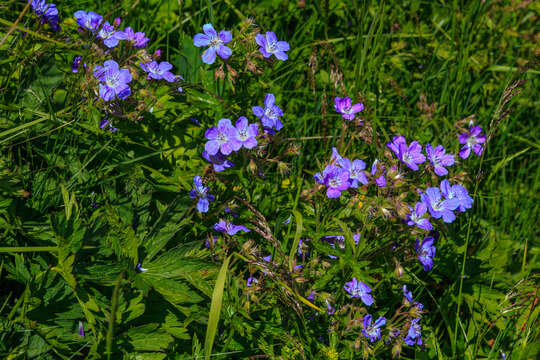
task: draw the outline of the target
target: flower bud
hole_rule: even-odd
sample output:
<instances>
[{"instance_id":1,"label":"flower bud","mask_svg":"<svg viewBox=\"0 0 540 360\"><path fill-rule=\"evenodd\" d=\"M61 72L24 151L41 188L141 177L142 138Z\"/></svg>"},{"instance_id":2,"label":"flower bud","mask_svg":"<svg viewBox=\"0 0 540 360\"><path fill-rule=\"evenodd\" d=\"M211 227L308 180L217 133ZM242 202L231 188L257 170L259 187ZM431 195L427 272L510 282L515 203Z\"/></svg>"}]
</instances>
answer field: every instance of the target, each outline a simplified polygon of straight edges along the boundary
<instances>
[{"instance_id":1,"label":"flower bud","mask_svg":"<svg viewBox=\"0 0 540 360\"><path fill-rule=\"evenodd\" d=\"M161 51L162 50L158 49L154 52L153 57L154 59L158 59L161 55Z\"/></svg>"},{"instance_id":2,"label":"flower bud","mask_svg":"<svg viewBox=\"0 0 540 360\"><path fill-rule=\"evenodd\" d=\"M404 270L400 263L396 260L395 259L395 263L396 265L394 273L397 279L400 279L404 274Z\"/></svg>"},{"instance_id":3,"label":"flower bud","mask_svg":"<svg viewBox=\"0 0 540 360\"><path fill-rule=\"evenodd\" d=\"M400 342L397 342L392 348L392 357L394 358L399 357L401 352L402 346Z\"/></svg>"},{"instance_id":4,"label":"flower bud","mask_svg":"<svg viewBox=\"0 0 540 360\"><path fill-rule=\"evenodd\" d=\"M121 22L121 18L120 17L116 17L118 18L115 18L114 22L114 26L117 27L119 26Z\"/></svg>"},{"instance_id":5,"label":"flower bud","mask_svg":"<svg viewBox=\"0 0 540 360\"><path fill-rule=\"evenodd\" d=\"M252 160L251 159L248 165L248 169L252 174L256 174L257 168L257 167L254 161Z\"/></svg>"}]
</instances>

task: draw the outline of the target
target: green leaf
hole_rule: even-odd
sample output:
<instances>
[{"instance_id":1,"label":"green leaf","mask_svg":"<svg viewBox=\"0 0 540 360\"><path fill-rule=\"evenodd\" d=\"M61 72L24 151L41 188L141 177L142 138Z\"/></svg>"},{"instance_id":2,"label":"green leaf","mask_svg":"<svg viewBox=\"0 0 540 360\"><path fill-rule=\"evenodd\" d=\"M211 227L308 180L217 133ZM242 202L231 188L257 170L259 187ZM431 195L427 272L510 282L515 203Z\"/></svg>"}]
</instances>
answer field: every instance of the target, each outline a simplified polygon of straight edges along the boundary
<instances>
[{"instance_id":1,"label":"green leaf","mask_svg":"<svg viewBox=\"0 0 540 360\"><path fill-rule=\"evenodd\" d=\"M225 283L229 262L232 256L228 256L224 261L218 275L215 286L212 298L207 329L206 334L204 347L206 359L210 359L212 353L212 349L219 321L223 297Z\"/></svg>"},{"instance_id":2,"label":"green leaf","mask_svg":"<svg viewBox=\"0 0 540 360\"><path fill-rule=\"evenodd\" d=\"M301 214L296 210L292 210L295 217L296 225L296 230L294 240L292 246L290 250L289 259L289 271L292 272L293 270L293 264L297 251L298 246L302 232L303 228L303 218Z\"/></svg>"}]
</instances>

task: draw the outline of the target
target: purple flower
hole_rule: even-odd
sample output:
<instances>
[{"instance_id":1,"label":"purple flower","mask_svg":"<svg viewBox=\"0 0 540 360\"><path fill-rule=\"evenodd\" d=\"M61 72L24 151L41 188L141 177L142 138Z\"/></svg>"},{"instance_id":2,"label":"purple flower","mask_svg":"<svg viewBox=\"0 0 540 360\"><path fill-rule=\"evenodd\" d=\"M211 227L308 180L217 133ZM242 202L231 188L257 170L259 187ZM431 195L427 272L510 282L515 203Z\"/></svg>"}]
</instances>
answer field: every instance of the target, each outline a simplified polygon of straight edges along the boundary
<instances>
[{"instance_id":1,"label":"purple flower","mask_svg":"<svg viewBox=\"0 0 540 360\"><path fill-rule=\"evenodd\" d=\"M224 233L225 233L231 236L235 235L237 232L241 231L246 232L250 232L250 229L249 229L244 226L240 225L236 225L222 219L220 219L220 221L213 226L214 230Z\"/></svg>"},{"instance_id":2,"label":"purple flower","mask_svg":"<svg viewBox=\"0 0 540 360\"><path fill-rule=\"evenodd\" d=\"M279 106L275 105L275 96L272 94L266 94L264 102L265 107L264 109L260 106L254 106L252 109L253 113L261 120L262 125L265 130L271 132L275 128L276 131L282 130L283 126L280 120L280 117L283 116L283 112Z\"/></svg>"},{"instance_id":3,"label":"purple flower","mask_svg":"<svg viewBox=\"0 0 540 360\"><path fill-rule=\"evenodd\" d=\"M367 177L363 171L366 167L365 162L357 159L351 162L350 160L345 158L346 159L341 159L340 164L341 162L341 167L349 172L349 180L352 188L358 188L358 184L359 182L365 185L367 185L369 181L368 181Z\"/></svg>"},{"instance_id":4,"label":"purple flower","mask_svg":"<svg viewBox=\"0 0 540 360\"><path fill-rule=\"evenodd\" d=\"M51 26L52 30L56 32L56 31L60 30L58 12L56 5L52 3L46 3L45 0L32 0L31 5L32 8L38 17L41 17L41 22L42 24L46 22Z\"/></svg>"},{"instance_id":5,"label":"purple flower","mask_svg":"<svg viewBox=\"0 0 540 360\"><path fill-rule=\"evenodd\" d=\"M405 303L406 306L413 306L417 308L419 310L417 311L422 311L423 307L423 304L414 301L413 296L411 291L408 291L406 285L403 285L403 292L405 299L404 303Z\"/></svg>"},{"instance_id":6,"label":"purple flower","mask_svg":"<svg viewBox=\"0 0 540 360\"><path fill-rule=\"evenodd\" d=\"M407 224L411 226L415 225L424 230L431 230L432 226L428 219L423 217L427 210L427 206L422 202L417 202L415 206L414 211L409 205L410 214L407 215Z\"/></svg>"},{"instance_id":7,"label":"purple flower","mask_svg":"<svg viewBox=\"0 0 540 360\"><path fill-rule=\"evenodd\" d=\"M145 47L150 39L146 37L144 32L134 32L134 30L130 27L125 27L124 31L126 35L126 40L130 41L133 45L136 48L140 48Z\"/></svg>"},{"instance_id":8,"label":"purple flower","mask_svg":"<svg viewBox=\"0 0 540 360\"><path fill-rule=\"evenodd\" d=\"M209 187L203 187L202 181L200 176L195 176L193 180L194 182L194 188L190 190L190 197L193 199L198 198L197 206L197 210L202 213L208 212L209 202L213 202L215 198L212 194L208 194Z\"/></svg>"},{"instance_id":9,"label":"purple flower","mask_svg":"<svg viewBox=\"0 0 540 360\"><path fill-rule=\"evenodd\" d=\"M113 127L111 121L107 119L103 119L100 123L99 127L101 128L99 129L104 129L107 125L109 126L108 130L112 132L116 132L117 130L117 128Z\"/></svg>"},{"instance_id":10,"label":"purple flower","mask_svg":"<svg viewBox=\"0 0 540 360\"><path fill-rule=\"evenodd\" d=\"M419 324L420 318L417 318L412 320L407 336L404 338L404 342L409 346L413 346L417 344L422 346L421 332L421 328Z\"/></svg>"},{"instance_id":11,"label":"purple flower","mask_svg":"<svg viewBox=\"0 0 540 360\"><path fill-rule=\"evenodd\" d=\"M457 184L452 186L447 180L443 180L440 185L441 191L444 196L448 199L453 199L455 198L459 200L459 204L457 210L461 212L465 212L468 209L472 208L473 200L469 195L467 189L461 185Z\"/></svg>"},{"instance_id":12,"label":"purple flower","mask_svg":"<svg viewBox=\"0 0 540 360\"><path fill-rule=\"evenodd\" d=\"M204 159L212 163L213 165L214 171L219 172L223 171L227 168L234 166L234 163L229 160L226 159L225 155L218 151L215 155L211 155L205 150L203 150L202 155Z\"/></svg>"},{"instance_id":13,"label":"purple flower","mask_svg":"<svg viewBox=\"0 0 540 360\"><path fill-rule=\"evenodd\" d=\"M274 32L266 32L267 35L257 34L255 38L256 42L260 47L260 52L265 58L269 58L273 54L279 60L284 61L288 59L288 56L285 52L289 50L290 48L289 44L285 41L278 41L276 36Z\"/></svg>"},{"instance_id":14,"label":"purple flower","mask_svg":"<svg viewBox=\"0 0 540 360\"><path fill-rule=\"evenodd\" d=\"M416 141L411 142L410 146L407 146L405 138L401 136L394 137L392 142L387 143L387 145L403 163L407 165L411 169L415 171L419 169L417 164L425 162L425 157L422 153L422 146Z\"/></svg>"},{"instance_id":15,"label":"purple flower","mask_svg":"<svg viewBox=\"0 0 540 360\"><path fill-rule=\"evenodd\" d=\"M78 25L83 28L94 32L98 29L101 24L103 17L95 12L86 12L82 10L74 12L74 16Z\"/></svg>"},{"instance_id":16,"label":"purple flower","mask_svg":"<svg viewBox=\"0 0 540 360\"><path fill-rule=\"evenodd\" d=\"M152 61L144 65L141 63L140 65L143 70L148 73L148 79L156 79L154 80L164 79L169 82L173 82L176 80L176 76L169 71L173 67L169 62L164 61L158 64L156 61Z\"/></svg>"},{"instance_id":17,"label":"purple flower","mask_svg":"<svg viewBox=\"0 0 540 360\"><path fill-rule=\"evenodd\" d=\"M352 281L345 283L344 289L350 294L351 298L361 298L365 305L370 306L373 304L373 298L370 293L372 289L366 284L361 281L357 281L357 279L353 277Z\"/></svg>"},{"instance_id":18,"label":"purple flower","mask_svg":"<svg viewBox=\"0 0 540 360\"><path fill-rule=\"evenodd\" d=\"M247 279L246 286L251 288L252 284L257 284L258 282L258 281L255 277L251 276Z\"/></svg>"},{"instance_id":19,"label":"purple flower","mask_svg":"<svg viewBox=\"0 0 540 360\"><path fill-rule=\"evenodd\" d=\"M103 39L105 45L109 48L113 48L117 46L120 40L127 40L127 34L123 31L116 31L113 26L106 21L101 28L98 33L97 37Z\"/></svg>"},{"instance_id":20,"label":"purple flower","mask_svg":"<svg viewBox=\"0 0 540 360\"><path fill-rule=\"evenodd\" d=\"M242 116L236 121L235 126L237 131L237 135L235 139L233 139L234 144L233 149L240 149L242 146L247 149L253 149L257 144L256 136L258 135L258 124L249 124L247 118Z\"/></svg>"},{"instance_id":21,"label":"purple flower","mask_svg":"<svg viewBox=\"0 0 540 360\"><path fill-rule=\"evenodd\" d=\"M203 27L204 34L199 33L194 36L194 44L196 47L209 46L209 48L203 52L202 57L203 62L207 64L214 64L216 57L216 53L223 59L229 58L233 51L228 47L224 45L232 40L232 35L230 31L221 30L218 35L211 24L205 24Z\"/></svg>"},{"instance_id":22,"label":"purple flower","mask_svg":"<svg viewBox=\"0 0 540 360\"><path fill-rule=\"evenodd\" d=\"M316 294L315 291L312 291L307 297L307 299L313 302Z\"/></svg>"},{"instance_id":23,"label":"purple flower","mask_svg":"<svg viewBox=\"0 0 540 360\"><path fill-rule=\"evenodd\" d=\"M218 126L209 128L205 133L205 137L209 140L205 145L205 150L211 155L216 155L220 150L223 155L229 155L233 150L236 151L242 146L234 140L238 137L238 132L229 119L222 119L218 122Z\"/></svg>"},{"instance_id":24,"label":"purple flower","mask_svg":"<svg viewBox=\"0 0 540 360\"><path fill-rule=\"evenodd\" d=\"M348 97L342 98L336 96L334 100L335 104L335 109L338 113L342 114L342 117L347 120L351 121L355 118L355 114L361 112L364 108L363 104L359 103L351 106L351 98Z\"/></svg>"},{"instance_id":25,"label":"purple flower","mask_svg":"<svg viewBox=\"0 0 540 360\"><path fill-rule=\"evenodd\" d=\"M419 239L417 238L415 246L418 258L420 262L423 266L425 271L431 270L433 266L433 258L435 255L436 249L434 245L433 246L434 238L432 237L425 237L421 244L419 243Z\"/></svg>"},{"instance_id":26,"label":"purple flower","mask_svg":"<svg viewBox=\"0 0 540 360\"><path fill-rule=\"evenodd\" d=\"M412 292L407 290L407 286L405 285L403 285L403 293L406 301L405 302L406 305L408 306L412 304L413 303L413 299Z\"/></svg>"},{"instance_id":27,"label":"purple flower","mask_svg":"<svg viewBox=\"0 0 540 360\"><path fill-rule=\"evenodd\" d=\"M464 145L461 149L459 153L460 157L464 159L468 158L472 149L476 154L481 157L484 147L480 144L485 143L486 138L486 134L481 134L482 130L481 126L471 126L467 133L462 133L459 137L459 143Z\"/></svg>"},{"instance_id":28,"label":"purple flower","mask_svg":"<svg viewBox=\"0 0 540 360\"><path fill-rule=\"evenodd\" d=\"M263 257L263 260L267 262L270 262L271 260L271 254L270 254L267 256Z\"/></svg>"},{"instance_id":29,"label":"purple flower","mask_svg":"<svg viewBox=\"0 0 540 360\"><path fill-rule=\"evenodd\" d=\"M368 314L363 317L363 327L362 332L365 337L370 339L370 342L375 342L381 338L381 331L380 327L386 324L386 317L379 317L372 325L372 315Z\"/></svg>"},{"instance_id":30,"label":"purple flower","mask_svg":"<svg viewBox=\"0 0 540 360\"><path fill-rule=\"evenodd\" d=\"M79 321L78 332L79 336L84 337L85 337L84 329L82 321Z\"/></svg>"},{"instance_id":31,"label":"purple flower","mask_svg":"<svg viewBox=\"0 0 540 360\"><path fill-rule=\"evenodd\" d=\"M450 154L445 154L445 148L441 145L436 146L434 150L429 142L426 146L426 153L429 160L432 164L435 172L438 176L443 176L449 174L445 166L450 166L454 165L454 155Z\"/></svg>"},{"instance_id":32,"label":"purple flower","mask_svg":"<svg viewBox=\"0 0 540 360\"><path fill-rule=\"evenodd\" d=\"M72 66L72 72L74 73L78 73L79 66L82 59L82 57L80 56L76 56L73 61Z\"/></svg>"},{"instance_id":33,"label":"purple flower","mask_svg":"<svg viewBox=\"0 0 540 360\"><path fill-rule=\"evenodd\" d=\"M136 267L136 270L140 272L145 272L149 269L146 268L143 268L141 264L142 263L138 263Z\"/></svg>"},{"instance_id":34,"label":"purple flower","mask_svg":"<svg viewBox=\"0 0 540 360\"><path fill-rule=\"evenodd\" d=\"M380 187L386 187L386 180L385 176L386 170L384 166L385 165L379 165L379 161L376 159L373 163L371 169L371 174L375 179L375 183ZM380 175L377 177L376 175L378 170Z\"/></svg>"},{"instance_id":35,"label":"purple flower","mask_svg":"<svg viewBox=\"0 0 540 360\"><path fill-rule=\"evenodd\" d=\"M96 66L94 70L94 76L100 80L99 90L99 94L102 99L106 101L112 100L116 97L121 99L125 99L129 96L131 92L130 88L127 84L133 79L128 69L119 69L118 64L113 60L106 60L103 66Z\"/></svg>"},{"instance_id":36,"label":"purple flower","mask_svg":"<svg viewBox=\"0 0 540 360\"><path fill-rule=\"evenodd\" d=\"M336 198L340 196L342 191L347 190L350 186L349 179L350 175L348 171L337 166L333 165L327 165L322 174L322 178L327 189L326 194L328 198Z\"/></svg>"},{"instance_id":37,"label":"purple flower","mask_svg":"<svg viewBox=\"0 0 540 360\"><path fill-rule=\"evenodd\" d=\"M423 203L427 206L432 217L438 219L442 217L444 222L449 223L453 222L455 219L455 215L453 212L459 205L459 200L456 198L448 198L445 200L442 196L439 188L434 187L426 189L425 193L421 194L421 199Z\"/></svg>"},{"instance_id":38,"label":"purple flower","mask_svg":"<svg viewBox=\"0 0 540 360\"><path fill-rule=\"evenodd\" d=\"M210 248L212 245L216 243L219 238L217 235L211 235L206 239L205 244L205 246L206 248Z\"/></svg>"},{"instance_id":39,"label":"purple flower","mask_svg":"<svg viewBox=\"0 0 540 360\"><path fill-rule=\"evenodd\" d=\"M332 315L335 313L336 309L331 305L330 304L328 300L327 299L325 300L327 307L327 314Z\"/></svg>"}]
</instances>

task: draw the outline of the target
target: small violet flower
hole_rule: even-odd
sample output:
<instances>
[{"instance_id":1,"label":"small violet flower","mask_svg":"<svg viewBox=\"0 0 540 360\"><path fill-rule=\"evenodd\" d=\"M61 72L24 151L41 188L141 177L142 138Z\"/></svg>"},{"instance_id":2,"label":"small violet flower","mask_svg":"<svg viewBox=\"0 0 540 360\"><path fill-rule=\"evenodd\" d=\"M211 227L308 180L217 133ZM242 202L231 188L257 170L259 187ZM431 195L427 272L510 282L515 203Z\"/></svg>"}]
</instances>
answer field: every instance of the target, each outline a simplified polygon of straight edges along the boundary
<instances>
[{"instance_id":1,"label":"small violet flower","mask_svg":"<svg viewBox=\"0 0 540 360\"><path fill-rule=\"evenodd\" d=\"M420 318L416 318L411 321L411 324L407 335L404 339L404 341L407 345L412 346L417 345L415 344L422 345L421 332L421 328L419 324Z\"/></svg>"},{"instance_id":2,"label":"small violet flower","mask_svg":"<svg viewBox=\"0 0 540 360\"><path fill-rule=\"evenodd\" d=\"M145 47L150 39L146 37L144 32L134 32L134 31L131 27L127 27L123 30L126 35L126 40L130 41L133 44L134 48L140 48Z\"/></svg>"},{"instance_id":3,"label":"small violet flower","mask_svg":"<svg viewBox=\"0 0 540 360\"><path fill-rule=\"evenodd\" d=\"M74 16L78 25L82 28L95 32L101 24L103 17L95 12L86 12L82 10L74 12Z\"/></svg>"},{"instance_id":4,"label":"small violet flower","mask_svg":"<svg viewBox=\"0 0 540 360\"><path fill-rule=\"evenodd\" d=\"M386 187L386 180L385 176L386 172L384 165L379 165L379 161L377 158L373 163L371 169L371 174L374 178L375 183L380 187ZM379 174L379 176L376 175Z\"/></svg>"},{"instance_id":5,"label":"small violet flower","mask_svg":"<svg viewBox=\"0 0 540 360\"><path fill-rule=\"evenodd\" d=\"M235 139L233 139L234 144L233 149L237 150L241 148L242 146L247 149L253 149L257 144L256 136L258 135L258 124L249 124L246 117L241 116L236 122L235 125L237 131L237 135Z\"/></svg>"},{"instance_id":6,"label":"small violet flower","mask_svg":"<svg viewBox=\"0 0 540 360\"><path fill-rule=\"evenodd\" d=\"M386 324L386 318L381 316L372 324L372 315L368 314L363 317L363 327L362 332L365 337L370 339L370 342L375 342L381 338L381 331L380 327Z\"/></svg>"},{"instance_id":7,"label":"small violet flower","mask_svg":"<svg viewBox=\"0 0 540 360\"><path fill-rule=\"evenodd\" d=\"M367 167L364 161L357 159L352 161L345 158L341 160L341 167L349 172L349 176L350 186L353 188L358 188L358 184L359 182L365 185L367 185L369 181L368 181L367 177L363 171Z\"/></svg>"},{"instance_id":8,"label":"small violet flower","mask_svg":"<svg viewBox=\"0 0 540 360\"><path fill-rule=\"evenodd\" d=\"M365 305L370 306L373 304L373 298L371 294L371 288L366 284L360 281L353 277L352 281L345 283L344 289L350 294L351 298L361 298Z\"/></svg>"},{"instance_id":9,"label":"small violet flower","mask_svg":"<svg viewBox=\"0 0 540 360\"><path fill-rule=\"evenodd\" d=\"M101 28L98 33L97 37L103 39L105 45L109 48L113 48L117 46L120 40L127 40L127 34L123 31L116 31L113 26L106 21Z\"/></svg>"},{"instance_id":10,"label":"small violet flower","mask_svg":"<svg viewBox=\"0 0 540 360\"><path fill-rule=\"evenodd\" d=\"M347 170L341 168L335 165L327 165L322 174L317 173L314 177L318 183L324 184L327 188L326 194L328 198L336 198L340 196L341 192L349 188L350 186L349 180L350 174Z\"/></svg>"},{"instance_id":11,"label":"small violet flower","mask_svg":"<svg viewBox=\"0 0 540 360\"><path fill-rule=\"evenodd\" d=\"M435 172L438 176L444 176L448 174L448 170L444 167L446 167L454 165L454 155L450 154L445 154L445 148L441 145L436 146L434 150L429 142L426 146L426 153L429 160L432 164Z\"/></svg>"},{"instance_id":12,"label":"small violet flower","mask_svg":"<svg viewBox=\"0 0 540 360\"><path fill-rule=\"evenodd\" d=\"M476 125L471 127L467 132L459 135L459 143L464 145L461 149L459 153L460 157L464 159L468 158L472 149L476 155L481 156L484 149L481 144L485 143L486 138L486 134L481 134L482 128Z\"/></svg>"},{"instance_id":13,"label":"small violet flower","mask_svg":"<svg viewBox=\"0 0 540 360\"><path fill-rule=\"evenodd\" d=\"M408 147L404 136L397 136L393 138L393 141L386 144L395 154L399 159L411 169L415 171L419 169L417 164L425 162L425 157L422 153L422 147L417 141L413 141Z\"/></svg>"},{"instance_id":14,"label":"small violet flower","mask_svg":"<svg viewBox=\"0 0 540 360\"><path fill-rule=\"evenodd\" d=\"M218 123L218 127L212 127L205 131L205 136L208 140L205 145L205 150L211 155L216 155L220 150L223 155L229 155L233 150L236 151L240 148L241 144L240 144L234 140L238 137L238 131L231 123L230 119L221 119Z\"/></svg>"},{"instance_id":15,"label":"small violet flower","mask_svg":"<svg viewBox=\"0 0 540 360\"><path fill-rule=\"evenodd\" d=\"M225 233L231 236L235 235L237 232L241 231L246 232L250 232L250 229L249 229L242 225L236 225L222 219L220 219L220 221L213 226L214 230L224 233Z\"/></svg>"},{"instance_id":16,"label":"small violet flower","mask_svg":"<svg viewBox=\"0 0 540 360\"><path fill-rule=\"evenodd\" d=\"M290 48L289 44L285 41L278 41L276 36L274 32L266 32L266 35L257 34L255 38L256 43L260 46L260 52L265 58L269 58L272 54L279 60L284 61L288 59L288 55L286 53Z\"/></svg>"},{"instance_id":17,"label":"small violet flower","mask_svg":"<svg viewBox=\"0 0 540 360\"><path fill-rule=\"evenodd\" d=\"M421 199L423 203L427 206L432 217L438 219L442 217L444 222L449 223L453 222L456 218L453 212L459 205L459 198L448 198L444 199L439 188L433 187L426 189L425 193L421 194Z\"/></svg>"},{"instance_id":18,"label":"small violet flower","mask_svg":"<svg viewBox=\"0 0 540 360\"><path fill-rule=\"evenodd\" d=\"M258 282L258 281L255 277L251 276L247 279L246 286L251 288L252 284L257 284Z\"/></svg>"},{"instance_id":19,"label":"small violet flower","mask_svg":"<svg viewBox=\"0 0 540 360\"><path fill-rule=\"evenodd\" d=\"M213 164L214 171L219 172L223 171L227 168L234 166L234 163L231 161L226 159L225 155L224 155L219 151L215 154L214 155L210 155L206 150L203 150L202 155L204 159Z\"/></svg>"},{"instance_id":20,"label":"small violet flower","mask_svg":"<svg viewBox=\"0 0 540 360\"><path fill-rule=\"evenodd\" d=\"M335 307L332 306L327 299L325 300L327 307L327 314L332 315L334 314L336 310Z\"/></svg>"},{"instance_id":21,"label":"small violet flower","mask_svg":"<svg viewBox=\"0 0 540 360\"><path fill-rule=\"evenodd\" d=\"M441 192L447 199L451 199L456 198L459 200L459 204L457 210L461 212L465 212L468 209L472 208L473 200L468 193L467 189L461 185L457 184L452 186L447 180L443 180L440 185Z\"/></svg>"},{"instance_id":22,"label":"small violet flower","mask_svg":"<svg viewBox=\"0 0 540 360\"><path fill-rule=\"evenodd\" d=\"M116 132L117 130L117 128L113 127L111 121L107 119L103 119L100 123L99 127L101 128L99 129L104 129L108 124L108 130L112 132Z\"/></svg>"},{"instance_id":23,"label":"small violet flower","mask_svg":"<svg viewBox=\"0 0 540 360\"><path fill-rule=\"evenodd\" d=\"M197 210L202 213L208 212L209 202L213 202L215 198L214 195L208 193L209 188L203 186L202 181L200 176L195 176L193 180L194 182L194 188L190 190L190 198L195 199L193 198L198 198L197 206Z\"/></svg>"},{"instance_id":24,"label":"small violet flower","mask_svg":"<svg viewBox=\"0 0 540 360\"><path fill-rule=\"evenodd\" d=\"M417 311L422 311L424 305L418 302L414 301L413 297L412 292L407 290L407 286L405 285L403 285L403 293L405 298L404 302L406 306L413 306L417 308L419 310Z\"/></svg>"},{"instance_id":25,"label":"small violet flower","mask_svg":"<svg viewBox=\"0 0 540 360\"><path fill-rule=\"evenodd\" d=\"M427 211L427 206L422 202L417 202L413 210L409 205L410 214L407 214L407 224L411 226L415 225L420 228L424 230L432 230L432 226L428 219L423 217Z\"/></svg>"},{"instance_id":26,"label":"small violet flower","mask_svg":"<svg viewBox=\"0 0 540 360\"><path fill-rule=\"evenodd\" d=\"M78 73L78 71L82 57L80 56L76 56L73 61L72 64L72 72L74 73Z\"/></svg>"},{"instance_id":27,"label":"small violet flower","mask_svg":"<svg viewBox=\"0 0 540 360\"><path fill-rule=\"evenodd\" d=\"M434 238L432 237L425 237L421 244L417 238L415 247L419 261L423 265L424 271L428 271L432 269L434 263L433 258L435 255L436 249L434 245L433 246Z\"/></svg>"},{"instance_id":28,"label":"small violet flower","mask_svg":"<svg viewBox=\"0 0 540 360\"><path fill-rule=\"evenodd\" d=\"M31 6L34 11L38 17L41 17L41 23L48 23L55 32L60 30L58 12L56 5L52 3L46 3L45 0L31 0Z\"/></svg>"},{"instance_id":29,"label":"small violet flower","mask_svg":"<svg viewBox=\"0 0 540 360\"><path fill-rule=\"evenodd\" d=\"M355 114L361 112L364 108L363 104L359 103L351 106L351 98L347 97L343 98L337 97L334 100L335 104L334 105L337 112L341 114L344 119L351 121L355 119Z\"/></svg>"},{"instance_id":30,"label":"small violet flower","mask_svg":"<svg viewBox=\"0 0 540 360\"><path fill-rule=\"evenodd\" d=\"M211 24L205 24L203 27L204 34L199 33L194 36L194 45L197 47L209 46L209 48L203 52L202 57L203 62L207 64L214 64L216 57L216 52L223 60L228 58L232 55L232 50L223 44L229 43L232 39L232 35L230 31L221 30L218 35Z\"/></svg>"},{"instance_id":31,"label":"small violet flower","mask_svg":"<svg viewBox=\"0 0 540 360\"><path fill-rule=\"evenodd\" d=\"M82 321L79 321L78 332L79 336L84 337L85 337L84 329Z\"/></svg>"},{"instance_id":32,"label":"small violet flower","mask_svg":"<svg viewBox=\"0 0 540 360\"><path fill-rule=\"evenodd\" d=\"M144 65L141 63L140 65L143 70L148 73L147 78L156 80L163 79L169 82L173 82L176 80L176 76L169 71L173 66L169 63L165 61L159 63L159 65L157 61L152 61Z\"/></svg>"},{"instance_id":33,"label":"small violet flower","mask_svg":"<svg viewBox=\"0 0 540 360\"><path fill-rule=\"evenodd\" d=\"M263 127L267 132L273 133L273 128L276 131L282 130L283 126L280 120L280 117L283 116L283 112L279 106L275 105L275 96L272 94L266 94L264 102L264 109L260 106L254 106L252 109L253 113L260 119Z\"/></svg>"},{"instance_id":34,"label":"small violet flower","mask_svg":"<svg viewBox=\"0 0 540 360\"><path fill-rule=\"evenodd\" d=\"M113 60L106 60L103 66L96 66L94 70L94 76L100 80L99 91L99 95L103 100L108 101L112 100L116 97L122 99L126 99L131 93L130 87L127 84L133 79L128 69L119 69L118 64Z\"/></svg>"}]
</instances>

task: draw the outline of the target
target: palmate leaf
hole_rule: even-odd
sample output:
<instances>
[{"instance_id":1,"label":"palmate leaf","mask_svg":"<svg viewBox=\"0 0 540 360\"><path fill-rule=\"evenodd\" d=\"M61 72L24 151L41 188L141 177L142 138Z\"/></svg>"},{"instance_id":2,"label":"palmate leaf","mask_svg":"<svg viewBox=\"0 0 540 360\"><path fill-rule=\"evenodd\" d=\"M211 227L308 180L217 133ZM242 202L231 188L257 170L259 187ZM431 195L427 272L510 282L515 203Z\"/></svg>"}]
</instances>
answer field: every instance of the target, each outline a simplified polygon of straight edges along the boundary
<instances>
[{"instance_id":1,"label":"palmate leaf","mask_svg":"<svg viewBox=\"0 0 540 360\"><path fill-rule=\"evenodd\" d=\"M135 267L138 262L138 249L141 243L141 239L137 237L131 225L125 224L122 220L116 209L110 206L107 206L107 220L111 228L108 239L111 243L111 247L118 257L125 257L130 259Z\"/></svg>"},{"instance_id":2,"label":"palmate leaf","mask_svg":"<svg viewBox=\"0 0 540 360\"><path fill-rule=\"evenodd\" d=\"M193 244L183 244L165 253L152 262L143 262L143 267L147 269L143 274L143 278L151 278L156 280L163 279L182 279L188 282L193 286L210 298L212 291L212 287L207 280L214 277L217 272L217 266L212 263L192 257L202 257L204 253L197 251L193 248Z\"/></svg>"},{"instance_id":3,"label":"palmate leaf","mask_svg":"<svg viewBox=\"0 0 540 360\"><path fill-rule=\"evenodd\" d=\"M123 334L121 341L125 341L127 346L128 347L132 348L138 352L143 351L161 351L167 349L173 340L173 337L160 328L159 323L150 323L130 329Z\"/></svg>"},{"instance_id":4,"label":"palmate leaf","mask_svg":"<svg viewBox=\"0 0 540 360\"><path fill-rule=\"evenodd\" d=\"M175 209L180 200L177 199L171 203L156 222L149 233L145 238L143 242L147 254L146 261L152 260L167 244L175 235L175 234L192 220L188 217L186 217L186 207L179 211Z\"/></svg>"},{"instance_id":5,"label":"palmate leaf","mask_svg":"<svg viewBox=\"0 0 540 360\"><path fill-rule=\"evenodd\" d=\"M149 277L147 277L143 280L150 285L168 301L175 306L184 304L201 302L204 298L195 291L187 284L183 281L166 279L160 279Z\"/></svg>"}]
</instances>

